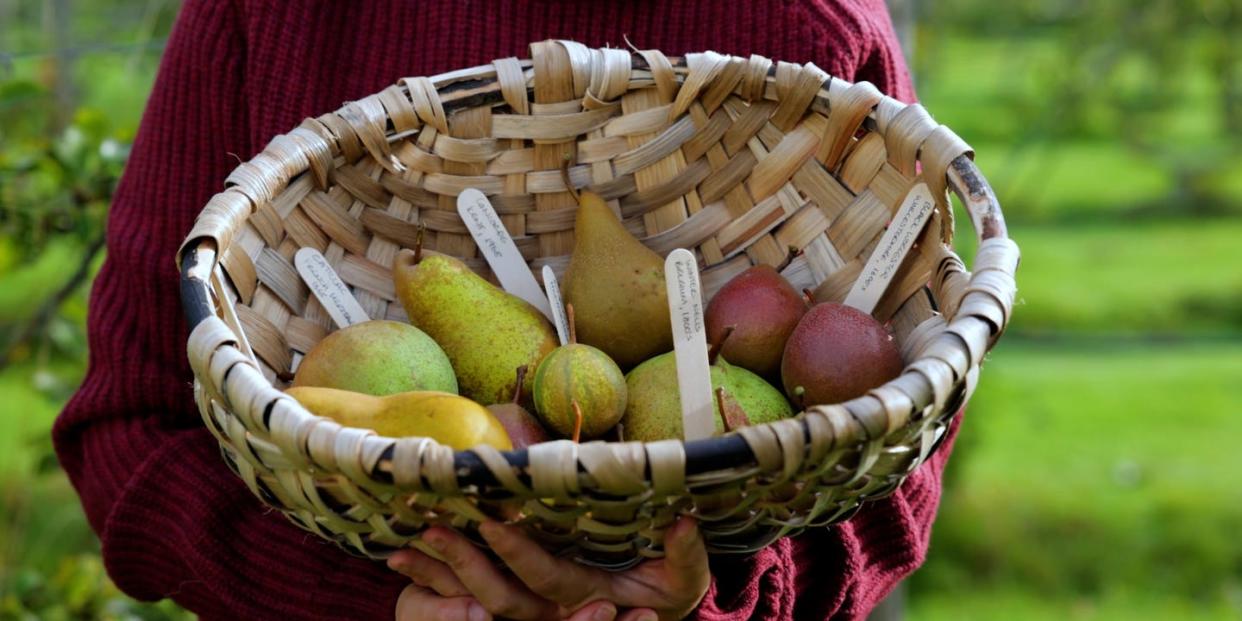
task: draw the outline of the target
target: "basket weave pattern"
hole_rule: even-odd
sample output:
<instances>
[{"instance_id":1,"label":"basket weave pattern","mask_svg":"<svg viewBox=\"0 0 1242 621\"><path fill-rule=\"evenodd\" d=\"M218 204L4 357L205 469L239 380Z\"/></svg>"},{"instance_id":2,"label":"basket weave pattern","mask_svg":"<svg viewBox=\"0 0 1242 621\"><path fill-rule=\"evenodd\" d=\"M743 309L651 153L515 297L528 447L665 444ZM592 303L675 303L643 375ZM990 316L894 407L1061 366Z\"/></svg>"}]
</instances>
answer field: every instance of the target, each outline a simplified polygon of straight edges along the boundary
<instances>
[{"instance_id":1,"label":"basket weave pattern","mask_svg":"<svg viewBox=\"0 0 1242 621\"><path fill-rule=\"evenodd\" d=\"M532 60L507 59L430 78L410 78L274 138L262 153L237 168L203 210L186 242L186 282L205 291L213 312L193 327L188 346L200 411L231 467L254 493L303 527L356 552L377 558L411 542L428 523L448 524L468 534L487 516L520 522L548 547L600 566L619 568L662 553L662 532L680 512L698 516L711 551L752 551L786 534L847 518L864 501L888 494L933 451L950 418L973 388L981 361L1009 321L1019 251L1006 236L995 198L968 158L970 147L918 106L899 103L869 85L831 78L817 67L706 53L670 59L658 51L598 50L562 40L531 44ZM618 211L632 234L660 254L689 247L700 260L705 299L751 264L771 263L797 288L810 288L818 301L843 299L901 201L916 182L926 182L940 204L875 311L878 320L891 322L907 366L902 376L849 403L811 408L799 418L737 430L752 458L707 467L688 462L686 445L676 440L650 443L544 442L517 456L482 447L461 455L426 438L390 439L314 416L279 390L300 357L335 327L297 275L291 257L301 246L320 249L372 318L406 319L391 282L390 265L399 248L413 246L421 222L426 250L457 256L486 277L490 273L456 211L455 196L470 186L487 193L530 266L564 271L572 245L576 203L562 181L561 165L568 157L570 184L598 192ZM982 240L971 273L949 247L953 225L946 189L958 191Z\"/></svg>"}]
</instances>

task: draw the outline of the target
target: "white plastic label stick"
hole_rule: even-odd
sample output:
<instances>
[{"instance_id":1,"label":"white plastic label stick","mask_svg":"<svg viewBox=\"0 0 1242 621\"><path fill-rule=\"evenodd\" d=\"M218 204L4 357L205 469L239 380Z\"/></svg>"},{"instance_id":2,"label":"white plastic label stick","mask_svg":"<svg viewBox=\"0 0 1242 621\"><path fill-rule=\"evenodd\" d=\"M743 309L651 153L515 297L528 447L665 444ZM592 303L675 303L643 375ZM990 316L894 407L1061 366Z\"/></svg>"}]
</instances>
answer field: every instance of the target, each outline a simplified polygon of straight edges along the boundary
<instances>
[{"instance_id":1,"label":"white plastic label stick","mask_svg":"<svg viewBox=\"0 0 1242 621\"><path fill-rule=\"evenodd\" d=\"M920 182L910 190L872 253L843 303L867 313L872 313L920 232L935 208L934 198L925 183Z\"/></svg>"},{"instance_id":2,"label":"white plastic label stick","mask_svg":"<svg viewBox=\"0 0 1242 621\"><path fill-rule=\"evenodd\" d=\"M556 276L551 266L545 265L542 269L542 275L549 303L551 308L553 322L558 335L559 341L562 346L568 344L569 333L567 316Z\"/></svg>"},{"instance_id":3,"label":"white plastic label stick","mask_svg":"<svg viewBox=\"0 0 1242 621\"><path fill-rule=\"evenodd\" d=\"M457 204L459 214L477 245L505 291L519 297L533 305L552 321L553 313L544 293L494 209L484 194L477 189L469 188L459 194Z\"/></svg>"},{"instance_id":4,"label":"white plastic label stick","mask_svg":"<svg viewBox=\"0 0 1242 621\"><path fill-rule=\"evenodd\" d=\"M303 247L294 254L294 262L296 270L339 328L344 328L371 319L344 283L335 272L322 253L313 248Z\"/></svg>"},{"instance_id":5,"label":"white plastic label stick","mask_svg":"<svg viewBox=\"0 0 1242 621\"><path fill-rule=\"evenodd\" d=\"M665 273L675 351L676 364L685 441L709 437L715 432L713 402L699 273L694 255L686 249L677 249L670 253L665 262Z\"/></svg>"}]
</instances>

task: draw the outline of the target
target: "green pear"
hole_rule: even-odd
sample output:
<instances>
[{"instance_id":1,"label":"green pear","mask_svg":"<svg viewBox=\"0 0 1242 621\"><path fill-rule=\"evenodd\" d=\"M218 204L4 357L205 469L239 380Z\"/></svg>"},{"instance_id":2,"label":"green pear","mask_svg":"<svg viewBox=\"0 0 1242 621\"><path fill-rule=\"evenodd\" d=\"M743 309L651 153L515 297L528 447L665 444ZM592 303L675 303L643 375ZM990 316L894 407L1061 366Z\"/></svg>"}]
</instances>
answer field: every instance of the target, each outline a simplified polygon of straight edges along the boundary
<instances>
[{"instance_id":1,"label":"green pear","mask_svg":"<svg viewBox=\"0 0 1242 621\"><path fill-rule=\"evenodd\" d=\"M626 441L652 441L684 437L675 354L670 352L648 360L631 370L626 379L629 397L625 413L621 421ZM729 364L723 357L717 357L710 369L712 386L717 395L715 410L715 421L718 434L725 431L724 418L728 417L730 427L773 422L793 415L792 408L781 392L757 375L743 368ZM742 416L731 408L734 404L741 412Z\"/></svg>"},{"instance_id":2,"label":"green pear","mask_svg":"<svg viewBox=\"0 0 1242 621\"><path fill-rule=\"evenodd\" d=\"M577 331L580 342L599 348L623 368L629 368L653 356L672 350L672 335L662 258L630 235L601 197L590 192L582 192L575 225L575 243L563 285L565 302L577 308Z\"/></svg>"},{"instance_id":3,"label":"green pear","mask_svg":"<svg viewBox=\"0 0 1242 621\"><path fill-rule=\"evenodd\" d=\"M340 389L380 396L403 392L424 390L457 393L458 387L449 358L432 338L414 326L395 321L373 320L352 325L330 334L309 351L300 363L292 382L292 386L314 386Z\"/></svg>"},{"instance_id":4,"label":"green pear","mask_svg":"<svg viewBox=\"0 0 1242 621\"><path fill-rule=\"evenodd\" d=\"M537 368L534 385L534 398L538 414L545 423L564 437L571 437L574 441L597 438L615 426L624 413L627 400L627 386L625 377L615 362L599 349L577 342L575 310L572 304L567 306L570 342L550 353Z\"/></svg>"},{"instance_id":5,"label":"green pear","mask_svg":"<svg viewBox=\"0 0 1242 621\"><path fill-rule=\"evenodd\" d=\"M532 369L558 345L554 329L541 312L529 303L494 286L473 272L462 261L443 255L420 256L418 251L402 250L396 257L393 270L396 292L412 324L429 334L445 351L456 375L461 394L480 403L494 404L508 401L518 385L514 369L524 365ZM533 378L528 376L523 384L523 394L531 395Z\"/></svg>"}]
</instances>

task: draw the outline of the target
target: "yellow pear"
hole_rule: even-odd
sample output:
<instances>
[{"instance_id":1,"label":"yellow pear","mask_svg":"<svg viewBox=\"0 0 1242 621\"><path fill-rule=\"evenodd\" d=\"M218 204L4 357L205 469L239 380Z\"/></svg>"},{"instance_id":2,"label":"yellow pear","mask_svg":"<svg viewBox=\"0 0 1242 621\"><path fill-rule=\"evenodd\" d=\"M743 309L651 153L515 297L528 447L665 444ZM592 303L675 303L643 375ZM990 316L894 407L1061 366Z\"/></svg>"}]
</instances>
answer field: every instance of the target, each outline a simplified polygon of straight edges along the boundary
<instances>
[{"instance_id":1,"label":"yellow pear","mask_svg":"<svg viewBox=\"0 0 1242 621\"><path fill-rule=\"evenodd\" d=\"M457 450L465 450L481 444L489 445L500 450L512 450L511 441L500 421L486 408L469 399L448 393L433 391L412 391L380 397L330 388L300 386L289 388L286 392L314 414L332 419L345 426L371 429L383 436L396 438L414 436L428 437Z\"/></svg>"}]
</instances>

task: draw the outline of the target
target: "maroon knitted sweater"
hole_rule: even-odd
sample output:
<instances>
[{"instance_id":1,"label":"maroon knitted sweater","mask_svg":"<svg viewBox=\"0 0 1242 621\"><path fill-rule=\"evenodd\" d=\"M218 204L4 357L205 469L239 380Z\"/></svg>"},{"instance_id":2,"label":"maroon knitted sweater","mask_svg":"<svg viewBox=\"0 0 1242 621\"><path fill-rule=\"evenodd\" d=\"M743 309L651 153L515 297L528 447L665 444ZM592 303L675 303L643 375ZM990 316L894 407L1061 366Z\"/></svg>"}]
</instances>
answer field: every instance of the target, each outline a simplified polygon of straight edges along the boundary
<instances>
[{"instance_id":1,"label":"maroon knitted sweater","mask_svg":"<svg viewBox=\"0 0 1242 621\"><path fill-rule=\"evenodd\" d=\"M593 46L622 45L624 35L641 48L658 48L671 55L706 50L816 64L831 74L850 80L868 80L898 99L913 100L912 86L882 0L774 0L726 2L447 0L324 3L307 0L259 2L189 0L177 22L112 210L107 233L109 255L92 292L89 322L91 365L85 381L54 427L56 449L102 542L105 567L121 589L142 600L170 597L206 619L391 619L398 594L407 581L380 563L352 558L261 505L225 466L193 403L174 253L196 215L238 161L255 155L273 135L408 76L429 75L509 56L529 56L529 41L567 37ZM925 558L947 446L891 497L868 505L845 524L783 540L749 558L723 557L712 560L713 584L698 613L700 619L860 618Z\"/></svg>"}]
</instances>

